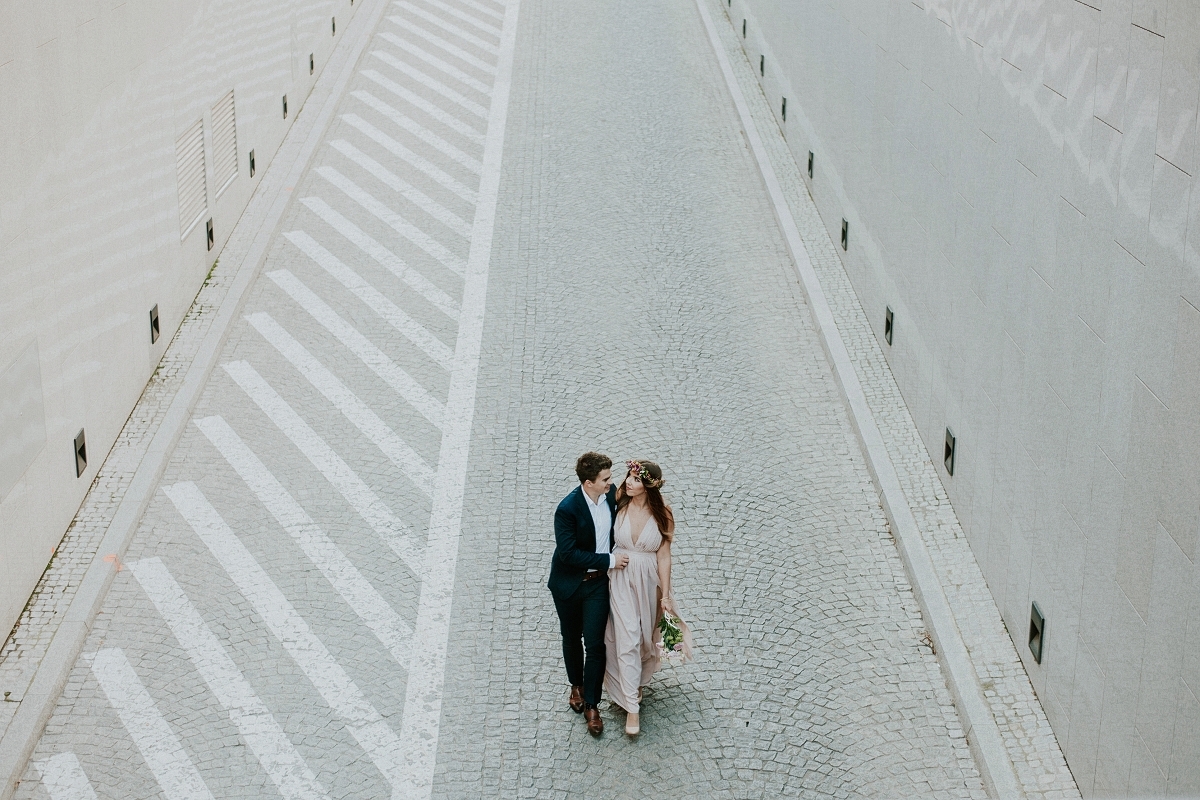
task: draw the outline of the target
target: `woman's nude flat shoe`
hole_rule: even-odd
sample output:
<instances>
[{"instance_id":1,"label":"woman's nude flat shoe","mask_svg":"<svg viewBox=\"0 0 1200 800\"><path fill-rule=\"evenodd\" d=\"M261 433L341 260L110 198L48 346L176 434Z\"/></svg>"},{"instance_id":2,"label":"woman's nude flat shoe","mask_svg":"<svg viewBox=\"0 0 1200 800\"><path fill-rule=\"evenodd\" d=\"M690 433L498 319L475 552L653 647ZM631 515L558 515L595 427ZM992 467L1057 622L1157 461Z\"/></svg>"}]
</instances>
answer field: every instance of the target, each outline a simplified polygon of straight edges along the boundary
<instances>
[{"instance_id":1,"label":"woman's nude flat shoe","mask_svg":"<svg viewBox=\"0 0 1200 800\"><path fill-rule=\"evenodd\" d=\"M640 733L639 716L638 714L628 714L627 717L625 729L625 733L629 736L636 736Z\"/></svg>"}]
</instances>

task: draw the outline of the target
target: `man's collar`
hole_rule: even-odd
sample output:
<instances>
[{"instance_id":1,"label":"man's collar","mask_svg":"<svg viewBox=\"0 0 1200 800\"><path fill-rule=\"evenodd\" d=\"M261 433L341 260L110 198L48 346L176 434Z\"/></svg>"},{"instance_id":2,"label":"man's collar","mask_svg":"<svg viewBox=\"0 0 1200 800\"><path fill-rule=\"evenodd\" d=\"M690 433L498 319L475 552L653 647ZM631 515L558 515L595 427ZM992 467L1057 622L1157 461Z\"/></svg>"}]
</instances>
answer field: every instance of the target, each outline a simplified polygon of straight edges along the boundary
<instances>
[{"instance_id":1,"label":"man's collar","mask_svg":"<svg viewBox=\"0 0 1200 800\"><path fill-rule=\"evenodd\" d=\"M607 497L608 493L601 493L594 503L581 484L580 487L580 492L585 502L592 506L599 506Z\"/></svg>"}]
</instances>

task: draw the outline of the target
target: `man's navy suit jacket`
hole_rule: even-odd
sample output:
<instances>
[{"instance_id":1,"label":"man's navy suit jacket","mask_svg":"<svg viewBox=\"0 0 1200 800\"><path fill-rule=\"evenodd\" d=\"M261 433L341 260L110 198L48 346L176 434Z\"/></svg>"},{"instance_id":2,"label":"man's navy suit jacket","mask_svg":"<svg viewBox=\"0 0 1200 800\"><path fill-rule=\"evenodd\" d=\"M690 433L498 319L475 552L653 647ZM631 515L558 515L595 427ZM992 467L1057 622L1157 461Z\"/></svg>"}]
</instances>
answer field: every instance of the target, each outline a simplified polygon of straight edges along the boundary
<instances>
[{"instance_id":1,"label":"man's navy suit jacket","mask_svg":"<svg viewBox=\"0 0 1200 800\"><path fill-rule=\"evenodd\" d=\"M564 600L570 597L578 588L588 570L608 571L610 557L605 553L596 553L597 530L580 484L560 502L555 512L554 523L556 542L548 583L548 587L555 597ZM602 535L608 536L608 552L612 550L616 510L616 487L612 486L606 496L613 523Z\"/></svg>"}]
</instances>

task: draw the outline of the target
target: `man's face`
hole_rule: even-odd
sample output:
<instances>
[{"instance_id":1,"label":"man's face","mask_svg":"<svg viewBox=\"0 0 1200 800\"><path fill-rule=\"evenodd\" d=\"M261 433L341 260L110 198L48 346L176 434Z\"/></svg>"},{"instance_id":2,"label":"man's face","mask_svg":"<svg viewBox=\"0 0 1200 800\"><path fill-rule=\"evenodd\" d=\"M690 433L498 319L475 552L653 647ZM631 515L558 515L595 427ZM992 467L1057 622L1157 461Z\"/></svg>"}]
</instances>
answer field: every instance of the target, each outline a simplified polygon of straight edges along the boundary
<instances>
[{"instance_id":1,"label":"man's face","mask_svg":"<svg viewBox=\"0 0 1200 800\"><path fill-rule=\"evenodd\" d=\"M611 486L612 480L612 473L611 469L603 469L593 481L585 481L583 485L585 490L591 495L602 494L606 494Z\"/></svg>"}]
</instances>

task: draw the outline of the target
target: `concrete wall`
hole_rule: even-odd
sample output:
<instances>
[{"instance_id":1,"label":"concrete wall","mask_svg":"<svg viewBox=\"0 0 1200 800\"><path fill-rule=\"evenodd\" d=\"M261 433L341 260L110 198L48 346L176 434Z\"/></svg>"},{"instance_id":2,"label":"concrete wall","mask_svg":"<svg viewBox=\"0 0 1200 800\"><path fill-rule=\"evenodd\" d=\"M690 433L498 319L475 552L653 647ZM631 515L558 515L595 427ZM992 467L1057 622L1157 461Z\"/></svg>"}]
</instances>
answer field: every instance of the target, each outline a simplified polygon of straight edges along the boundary
<instances>
[{"instance_id":1,"label":"concrete wall","mask_svg":"<svg viewBox=\"0 0 1200 800\"><path fill-rule=\"evenodd\" d=\"M143 388L310 89L337 37L355 10L350 0L67 0L63 2L0 3L0 633L8 634ZM203 119L206 186L199 203L208 207L196 226L183 238L177 186L177 139ZM228 142L214 141L213 108L232 89L236 114L236 175L218 198L220 154L233 152ZM73 438L85 429L89 463L77 478ZM157 304L162 336L151 345L149 310ZM215 245L208 251L205 222L213 219ZM256 177L249 176L248 153L255 150ZM284 94L290 99L286 120L281 107Z\"/></svg>"},{"instance_id":2,"label":"concrete wall","mask_svg":"<svg viewBox=\"0 0 1200 800\"><path fill-rule=\"evenodd\" d=\"M956 470L941 476L1084 796L1200 795L1200 207L1197 104L1200 99L1200 1L1178 0L721 0L754 65L763 64L761 81L801 169L814 152L813 195L835 242L846 217L850 240L843 261L882 343L885 307L895 312L894 344L883 346L922 435L941 470L946 427L957 435ZM1033 601L1048 618L1044 658L1035 664L1026 641Z\"/></svg>"}]
</instances>

